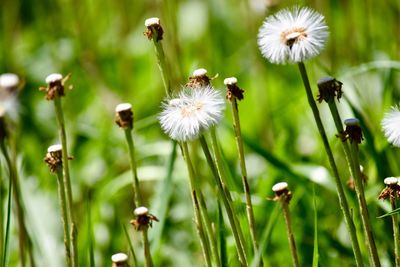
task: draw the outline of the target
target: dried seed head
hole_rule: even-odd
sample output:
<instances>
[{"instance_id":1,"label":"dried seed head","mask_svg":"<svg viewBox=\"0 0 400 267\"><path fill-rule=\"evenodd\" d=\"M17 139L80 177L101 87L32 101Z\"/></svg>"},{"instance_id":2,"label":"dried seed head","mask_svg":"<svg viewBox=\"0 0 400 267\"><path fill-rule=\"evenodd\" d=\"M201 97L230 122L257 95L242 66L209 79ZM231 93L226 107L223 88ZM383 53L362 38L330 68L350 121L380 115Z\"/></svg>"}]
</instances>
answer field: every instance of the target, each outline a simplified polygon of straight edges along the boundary
<instances>
[{"instance_id":1,"label":"dried seed head","mask_svg":"<svg viewBox=\"0 0 400 267\"><path fill-rule=\"evenodd\" d=\"M288 184L285 182L279 182L272 187L272 189L275 193L275 197L271 200L278 201L282 201L288 203L289 203L292 197L292 192L288 190Z\"/></svg>"},{"instance_id":2,"label":"dried seed head","mask_svg":"<svg viewBox=\"0 0 400 267\"><path fill-rule=\"evenodd\" d=\"M396 177L388 177L384 179L384 182L386 186L379 195L378 198L379 199L386 199L391 198L389 199L393 200L400 197L400 190L399 179Z\"/></svg>"},{"instance_id":3,"label":"dried seed head","mask_svg":"<svg viewBox=\"0 0 400 267\"><path fill-rule=\"evenodd\" d=\"M334 101L335 96L336 97L338 101L339 101L342 96L343 92L342 91L342 83L334 78L329 76L321 78L317 82L317 83L319 90L319 94L317 99L320 104L323 101L327 102Z\"/></svg>"},{"instance_id":4,"label":"dried seed head","mask_svg":"<svg viewBox=\"0 0 400 267\"><path fill-rule=\"evenodd\" d=\"M362 129L361 129L359 120L355 118L345 119L344 123L346 126L346 128L344 132L340 134L342 141L346 141L348 138L351 142L355 141L353 142L361 143L363 139Z\"/></svg>"},{"instance_id":5,"label":"dried seed head","mask_svg":"<svg viewBox=\"0 0 400 267\"><path fill-rule=\"evenodd\" d=\"M111 259L113 263L113 267L127 267L128 265L128 258L127 254L123 253L117 253L113 255L112 255Z\"/></svg>"},{"instance_id":6,"label":"dried seed head","mask_svg":"<svg viewBox=\"0 0 400 267\"><path fill-rule=\"evenodd\" d=\"M49 75L48 75L45 80L46 84L47 82L47 87L40 87L39 90L44 91L46 91L46 99L49 100L53 100L55 97L60 96L60 97L65 95L65 90L64 85L66 81L70 78L70 74L64 77L60 74L58 73L54 73Z\"/></svg>"},{"instance_id":7,"label":"dried seed head","mask_svg":"<svg viewBox=\"0 0 400 267\"><path fill-rule=\"evenodd\" d=\"M5 73L0 75L0 88L3 88L7 90L8 91L13 91L18 88L18 86L20 82L19 78L16 74L10 73Z\"/></svg>"},{"instance_id":8,"label":"dried seed head","mask_svg":"<svg viewBox=\"0 0 400 267\"><path fill-rule=\"evenodd\" d=\"M51 172L56 172L61 169L62 165L62 146L59 144L55 144L57 145L53 145L48 148L47 153L44 159L45 163L46 162L49 167Z\"/></svg>"},{"instance_id":9,"label":"dried seed head","mask_svg":"<svg viewBox=\"0 0 400 267\"><path fill-rule=\"evenodd\" d=\"M147 229L147 228L152 226L152 222L154 221L158 221L158 218L155 216L149 213L148 209L145 207L139 207L134 210L134 215L137 217L129 222L134 226L134 228L138 231L139 231Z\"/></svg>"},{"instance_id":10,"label":"dried seed head","mask_svg":"<svg viewBox=\"0 0 400 267\"><path fill-rule=\"evenodd\" d=\"M244 97L243 92L244 94L244 90L238 87L237 84L237 78L235 77L232 77L224 79L224 83L227 87L227 91L226 98L230 101L234 100L235 99L242 100Z\"/></svg>"},{"instance_id":11,"label":"dried seed head","mask_svg":"<svg viewBox=\"0 0 400 267\"><path fill-rule=\"evenodd\" d=\"M198 69L194 70L192 76L189 77L189 81L186 85L186 87L192 88L205 87L210 85L210 83L211 79L207 76L207 70L203 68Z\"/></svg>"},{"instance_id":12,"label":"dried seed head","mask_svg":"<svg viewBox=\"0 0 400 267\"><path fill-rule=\"evenodd\" d=\"M143 207L139 207L134 210L134 215L139 216L147 215L148 214L148 210L147 208L142 206Z\"/></svg>"},{"instance_id":13,"label":"dried seed head","mask_svg":"<svg viewBox=\"0 0 400 267\"><path fill-rule=\"evenodd\" d=\"M164 32L162 28L160 23L160 19L156 17L152 17L154 18L149 18L145 20L145 25L147 28L146 32L144 33L150 41L155 36L156 36L156 40L157 42L163 39L163 34Z\"/></svg>"},{"instance_id":14,"label":"dried seed head","mask_svg":"<svg viewBox=\"0 0 400 267\"><path fill-rule=\"evenodd\" d=\"M133 127L133 118L132 105L128 103L124 103L117 105L115 110L116 112L116 116L115 121L118 126L124 129L128 128L132 129Z\"/></svg>"},{"instance_id":15,"label":"dried seed head","mask_svg":"<svg viewBox=\"0 0 400 267\"><path fill-rule=\"evenodd\" d=\"M384 184L389 186L392 185L397 185L398 181L399 181L397 177L388 177L384 179Z\"/></svg>"}]
</instances>

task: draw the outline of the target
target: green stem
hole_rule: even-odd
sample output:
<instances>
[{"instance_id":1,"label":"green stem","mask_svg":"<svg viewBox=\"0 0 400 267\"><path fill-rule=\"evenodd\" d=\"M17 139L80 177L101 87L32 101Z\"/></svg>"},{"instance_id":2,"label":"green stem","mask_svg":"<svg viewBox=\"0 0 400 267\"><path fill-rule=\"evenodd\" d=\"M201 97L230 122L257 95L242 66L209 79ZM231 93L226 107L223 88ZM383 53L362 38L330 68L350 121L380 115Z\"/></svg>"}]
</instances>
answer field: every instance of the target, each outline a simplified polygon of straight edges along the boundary
<instances>
[{"instance_id":1,"label":"green stem","mask_svg":"<svg viewBox=\"0 0 400 267\"><path fill-rule=\"evenodd\" d=\"M25 217L23 204L21 198L21 191L19 183L15 164L12 162L6 146L5 144L5 140L1 140L0 143L1 149L7 164L12 185L14 190L12 190L14 199L16 206L16 213L18 224L18 229L20 257L21 266L25 266L26 262L25 251L27 247L31 255L31 248L29 244L29 238L26 227L25 222Z\"/></svg>"},{"instance_id":2,"label":"green stem","mask_svg":"<svg viewBox=\"0 0 400 267\"><path fill-rule=\"evenodd\" d=\"M300 62L298 65L299 69L304 85L307 96L308 102L312 110L317 126L320 135L324 145L324 148L327 154L331 168L333 172L333 176L335 181L337 193L338 193L339 202L347 227L350 237L352 245L355 258L356 264L359 267L363 266L363 262L355 228L348 205L345 195L343 187L336 164L323 126L317 106L314 99L308 77L304 63Z\"/></svg>"},{"instance_id":3,"label":"green stem","mask_svg":"<svg viewBox=\"0 0 400 267\"><path fill-rule=\"evenodd\" d=\"M213 229L211 221L208 215L207 209L203 194L199 193L199 202L204 226L205 224L205 228L209 241L210 239L211 251L211 252L216 264L216 266L221 266L221 263L218 251L218 246L216 238L216 234L214 230Z\"/></svg>"},{"instance_id":4,"label":"green stem","mask_svg":"<svg viewBox=\"0 0 400 267\"><path fill-rule=\"evenodd\" d=\"M7 202L7 215L6 224L4 241L2 258L1 261L2 265L0 266L5 267L7 266L7 259L9 244L8 246L10 230L11 220L11 213L12 199L11 195L13 190L12 183L11 179L9 179L8 193Z\"/></svg>"},{"instance_id":5,"label":"green stem","mask_svg":"<svg viewBox=\"0 0 400 267\"><path fill-rule=\"evenodd\" d=\"M128 244L130 252L132 256L134 265L132 266L137 267L138 265L136 254L130 237L125 225L123 224L122 223L122 227L124 231L126 239L127 239Z\"/></svg>"},{"instance_id":6,"label":"green stem","mask_svg":"<svg viewBox=\"0 0 400 267\"><path fill-rule=\"evenodd\" d=\"M132 128L127 127L129 128L124 129L125 135L127 142L129 151L130 161L132 172L133 184L132 182L133 187L134 209L135 209L140 206L142 202L139 185L139 178L138 178L136 162L135 157L135 151L134 144L132 136Z\"/></svg>"},{"instance_id":7,"label":"green stem","mask_svg":"<svg viewBox=\"0 0 400 267\"><path fill-rule=\"evenodd\" d=\"M0 266L2 267L1 263L3 262L4 241L4 232L5 220L3 220L7 217L4 217L4 195L6 191L3 184L3 175L0 175ZM1 164L0 167L0 174L2 174Z\"/></svg>"},{"instance_id":8,"label":"green stem","mask_svg":"<svg viewBox=\"0 0 400 267\"><path fill-rule=\"evenodd\" d=\"M394 214L390 217L392 217L393 233L394 241L395 265L396 267L400 267L400 238L399 233L398 218L398 214ZM396 210L396 199L392 197L390 199L392 210Z\"/></svg>"},{"instance_id":9,"label":"green stem","mask_svg":"<svg viewBox=\"0 0 400 267\"><path fill-rule=\"evenodd\" d=\"M158 35L156 31L154 31L154 34L152 38L155 49L155 50L157 61L158 66L161 73L162 80L165 90L167 96L170 97L172 92L170 78L169 80L168 70L166 62L164 50L161 41L157 41L158 37L157 35Z\"/></svg>"},{"instance_id":10,"label":"green stem","mask_svg":"<svg viewBox=\"0 0 400 267\"><path fill-rule=\"evenodd\" d=\"M207 143L203 135L200 138L201 145L208 164L210 167L218 189L219 193L218 195L221 199L223 203L228 216L232 231L236 244L237 251L239 256L239 260L242 266L248 266L247 260L245 252L245 245L243 235L239 224L235 217L231 203L230 199L230 195L229 191L224 183L221 158L218 148L215 133L213 129L211 130L212 140L212 146L215 157L216 164L213 160Z\"/></svg>"},{"instance_id":11,"label":"green stem","mask_svg":"<svg viewBox=\"0 0 400 267\"><path fill-rule=\"evenodd\" d=\"M292 257L293 264L295 267L299 267L299 263L297 253L295 241L294 236L291 225L291 221L289 209L287 200L284 198L281 200L282 204L282 208L285 221L288 238L290 249L290 250Z\"/></svg>"},{"instance_id":12,"label":"green stem","mask_svg":"<svg viewBox=\"0 0 400 267\"><path fill-rule=\"evenodd\" d=\"M353 177L355 186L356 193L359 205L362 222L366 238L366 244L369 251L372 266L379 267L381 266L373 234L368 212L367 204L365 199L363 183L362 182L361 172L359 166L359 156L358 143L354 141L351 141L351 151L353 162L353 166L355 173L355 177Z\"/></svg>"},{"instance_id":13,"label":"green stem","mask_svg":"<svg viewBox=\"0 0 400 267\"><path fill-rule=\"evenodd\" d=\"M153 263L150 250L150 246L148 238L148 229L143 229L142 232L143 243L144 247L145 265L147 267L153 267Z\"/></svg>"},{"instance_id":14,"label":"green stem","mask_svg":"<svg viewBox=\"0 0 400 267\"><path fill-rule=\"evenodd\" d=\"M210 267L212 266L210 256L210 251L204 232L203 223L202 223L200 207L198 199L198 195L200 192L197 193L196 186L196 180L194 169L190 157L187 142L181 142L182 151L188 170L190 183L192 199L194 209L195 219L196 226L203 252L204 257L206 262L206 265Z\"/></svg>"},{"instance_id":15,"label":"green stem","mask_svg":"<svg viewBox=\"0 0 400 267\"><path fill-rule=\"evenodd\" d=\"M63 180L62 169L60 168L56 173L57 177L58 187L58 192L59 200L61 211L61 218L63 226L64 236L65 255L66 257L66 264L68 267L72 266L71 255L71 247L70 249L71 242L69 232L69 223L67 209L67 205L64 186Z\"/></svg>"},{"instance_id":16,"label":"green stem","mask_svg":"<svg viewBox=\"0 0 400 267\"><path fill-rule=\"evenodd\" d=\"M237 100L233 95L233 99L231 101L232 110L233 118L233 127L234 127L236 143L239 155L239 159L241 172L242 181L246 202L246 207L247 217L250 228L250 233L254 251L255 256L258 251L258 246L256 236L255 221L254 214L251 197L250 189L247 177L247 172L244 153L243 144L241 135L241 131ZM262 259L260 263L262 266Z\"/></svg>"},{"instance_id":17,"label":"green stem","mask_svg":"<svg viewBox=\"0 0 400 267\"><path fill-rule=\"evenodd\" d=\"M78 260L77 237L77 231L75 217L73 211L73 202L71 182L70 176L69 165L69 159L67 141L63 111L60 96L55 96L54 101L55 111L57 119L59 130L59 135L61 142L62 148L63 176L63 180L65 192L67 203L67 207L68 215L70 222L70 233L72 252L72 259L73 267L78 267Z\"/></svg>"}]
</instances>

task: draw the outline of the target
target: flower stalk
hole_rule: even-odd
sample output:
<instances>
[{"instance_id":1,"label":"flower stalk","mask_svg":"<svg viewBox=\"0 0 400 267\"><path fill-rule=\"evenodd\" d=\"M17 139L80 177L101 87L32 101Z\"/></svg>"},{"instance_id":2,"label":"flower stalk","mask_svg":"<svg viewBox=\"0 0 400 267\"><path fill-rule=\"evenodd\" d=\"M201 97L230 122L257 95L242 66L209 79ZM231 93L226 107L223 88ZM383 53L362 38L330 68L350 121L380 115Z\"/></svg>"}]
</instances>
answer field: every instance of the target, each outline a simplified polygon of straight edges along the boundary
<instances>
[{"instance_id":1,"label":"flower stalk","mask_svg":"<svg viewBox=\"0 0 400 267\"><path fill-rule=\"evenodd\" d=\"M228 90L227 94L227 98L231 103L233 119L233 125L235 136L236 144L239 156L239 160L241 172L242 183L246 201L246 209L247 217L250 229L250 233L253 246L254 254L257 254L258 250L258 245L256 237L256 226L254 215L253 207L251 197L250 189L247 177L247 170L246 166L242 139L241 134L240 120L239 117L238 104L237 100L242 100L244 91L237 86L237 80L235 77L231 77L224 80L224 84L226 85ZM262 266L262 260L261 263Z\"/></svg>"},{"instance_id":2,"label":"flower stalk","mask_svg":"<svg viewBox=\"0 0 400 267\"><path fill-rule=\"evenodd\" d=\"M282 209L285 221L286 229L292 258L293 264L296 267L300 267L299 263L296 247L293 230L292 230L290 213L289 208L289 203L292 197L292 192L288 190L288 184L285 182L281 182L276 184L272 187L272 189L276 195L274 199L275 201L279 201L282 205Z\"/></svg>"},{"instance_id":3,"label":"flower stalk","mask_svg":"<svg viewBox=\"0 0 400 267\"><path fill-rule=\"evenodd\" d=\"M71 251L71 241L69 231L70 228L69 223L67 208L67 202L65 192L65 188L63 180L62 155L62 145L53 145L48 148L48 152L44 160L49 166L51 172L55 173L57 177L59 202L61 210L61 220L63 225L64 239L64 244L66 260L66 266L68 267L72 266Z\"/></svg>"},{"instance_id":4,"label":"flower stalk","mask_svg":"<svg viewBox=\"0 0 400 267\"><path fill-rule=\"evenodd\" d=\"M145 34L149 40L152 40L154 45L157 61L158 66L161 74L162 80L167 96L170 97L172 92L170 79L169 78L169 73L166 61L166 59L163 47L161 40L163 39L163 35L164 31L160 23L160 18L150 18L145 20L145 25L147 28Z\"/></svg>"},{"instance_id":5,"label":"flower stalk","mask_svg":"<svg viewBox=\"0 0 400 267\"><path fill-rule=\"evenodd\" d=\"M381 266L373 234L371 223L369 217L367 205L365 198L364 192L364 188L362 180L362 175L359 166L359 149L358 145L362 140L362 131L358 119L353 118L345 120L346 129L345 132L345 138L348 138L350 141L350 146L352 161L353 159L354 181L357 198L359 205L362 222L366 239L366 243L369 253L372 266L379 267Z\"/></svg>"},{"instance_id":6,"label":"flower stalk","mask_svg":"<svg viewBox=\"0 0 400 267\"><path fill-rule=\"evenodd\" d=\"M303 62L299 62L298 65L300 73L302 78L308 101L313 113L315 121L325 149L332 170L340 205L347 227L350 237L352 245L356 263L357 267L363 266L363 262L354 224L351 215L347 200L345 196L344 190L339 174L333 155L332 151L329 144L322 122L318 109L313 96L307 73L305 66Z\"/></svg>"},{"instance_id":7,"label":"flower stalk","mask_svg":"<svg viewBox=\"0 0 400 267\"><path fill-rule=\"evenodd\" d=\"M61 145L63 150L62 156L63 178L64 187L66 198L68 215L70 223L70 231L69 231L71 243L72 253L72 266L77 267L78 265L77 231L77 226L73 209L73 199L71 182L69 166L69 160L67 140L66 132L65 127L65 123L61 99L62 96L65 96L65 90L64 86L65 82L69 79L70 74L63 78L62 74L54 73L46 76L46 82L49 86L39 89L46 91L46 100L53 100L56 115L59 131L59 137L61 141Z\"/></svg>"}]
</instances>

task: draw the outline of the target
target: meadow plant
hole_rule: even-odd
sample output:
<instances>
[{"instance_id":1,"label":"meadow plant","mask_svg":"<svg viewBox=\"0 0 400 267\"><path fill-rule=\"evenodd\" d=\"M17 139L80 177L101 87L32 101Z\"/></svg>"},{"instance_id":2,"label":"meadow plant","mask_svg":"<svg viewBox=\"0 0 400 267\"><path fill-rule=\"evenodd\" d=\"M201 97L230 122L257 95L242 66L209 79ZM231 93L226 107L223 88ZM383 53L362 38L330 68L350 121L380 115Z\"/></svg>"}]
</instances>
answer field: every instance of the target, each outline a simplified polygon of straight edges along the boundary
<instances>
[{"instance_id":1,"label":"meadow plant","mask_svg":"<svg viewBox=\"0 0 400 267\"><path fill-rule=\"evenodd\" d=\"M117 253L113 255L112 255L111 259L113 264L112 263L112 267L129 267L128 260L128 255L124 253Z\"/></svg>"},{"instance_id":2,"label":"meadow plant","mask_svg":"<svg viewBox=\"0 0 400 267\"><path fill-rule=\"evenodd\" d=\"M297 63L303 82L309 104L312 111L332 170L334 175L336 187L340 205L344 216L352 244L357 266L363 266L363 262L354 224L350 211L336 163L323 126L319 111L314 99L304 62L309 59L318 55L324 46L328 35L328 28L322 15L308 8L300 8L296 7L291 9L285 9L267 18L264 22L259 31L258 38L258 42L262 55L272 63L282 64L289 63Z\"/></svg>"},{"instance_id":3,"label":"meadow plant","mask_svg":"<svg viewBox=\"0 0 400 267\"><path fill-rule=\"evenodd\" d=\"M281 203L282 207L282 211L284 216L287 234L292 258L293 264L296 267L300 266L299 263L296 247L293 230L292 229L290 213L289 208L289 204L292 197L292 193L288 188L288 184L285 182L279 182L272 187L272 191L276 194L273 200L278 201Z\"/></svg>"}]
</instances>

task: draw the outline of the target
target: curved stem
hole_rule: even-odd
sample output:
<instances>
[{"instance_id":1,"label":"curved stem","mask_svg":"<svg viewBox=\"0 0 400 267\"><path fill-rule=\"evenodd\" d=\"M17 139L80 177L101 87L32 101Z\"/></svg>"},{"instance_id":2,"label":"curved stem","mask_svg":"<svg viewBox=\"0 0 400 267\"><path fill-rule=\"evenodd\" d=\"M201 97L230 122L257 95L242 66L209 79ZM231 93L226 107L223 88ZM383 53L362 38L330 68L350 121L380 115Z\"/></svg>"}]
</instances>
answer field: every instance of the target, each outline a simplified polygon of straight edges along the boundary
<instances>
[{"instance_id":1,"label":"curved stem","mask_svg":"<svg viewBox=\"0 0 400 267\"><path fill-rule=\"evenodd\" d=\"M320 135L332 170L341 209L345 220L352 244L354 254L355 258L356 264L359 267L363 266L363 262L355 228L348 205L347 199L346 199L343 187L336 164L322 123L318 109L313 96L305 66L303 62L299 62L298 65L305 89L308 101L313 113L317 126Z\"/></svg>"}]
</instances>

